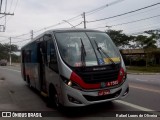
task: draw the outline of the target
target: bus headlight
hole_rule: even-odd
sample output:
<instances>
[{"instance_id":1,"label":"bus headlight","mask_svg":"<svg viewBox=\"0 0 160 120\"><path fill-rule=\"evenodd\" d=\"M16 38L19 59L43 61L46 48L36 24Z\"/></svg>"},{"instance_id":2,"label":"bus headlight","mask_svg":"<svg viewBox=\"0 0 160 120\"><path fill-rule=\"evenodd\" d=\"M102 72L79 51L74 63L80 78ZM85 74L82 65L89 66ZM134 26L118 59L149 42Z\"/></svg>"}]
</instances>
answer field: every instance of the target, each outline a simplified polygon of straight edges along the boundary
<instances>
[{"instance_id":1,"label":"bus headlight","mask_svg":"<svg viewBox=\"0 0 160 120\"><path fill-rule=\"evenodd\" d=\"M72 81L68 80L70 81L66 84L69 86L72 86Z\"/></svg>"},{"instance_id":2,"label":"bus headlight","mask_svg":"<svg viewBox=\"0 0 160 120\"><path fill-rule=\"evenodd\" d=\"M82 90L82 88L78 85L72 81L62 76L61 77L61 78L65 84L69 86L78 90Z\"/></svg>"}]
</instances>

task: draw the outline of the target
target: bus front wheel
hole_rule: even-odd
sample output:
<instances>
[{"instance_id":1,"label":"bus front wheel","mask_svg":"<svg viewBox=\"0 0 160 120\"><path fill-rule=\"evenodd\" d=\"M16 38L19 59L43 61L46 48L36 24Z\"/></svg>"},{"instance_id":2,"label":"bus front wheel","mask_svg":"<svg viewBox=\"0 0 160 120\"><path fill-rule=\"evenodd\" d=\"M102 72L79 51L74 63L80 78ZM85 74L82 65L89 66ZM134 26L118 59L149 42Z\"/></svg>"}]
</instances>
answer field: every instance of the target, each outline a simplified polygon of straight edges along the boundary
<instances>
[{"instance_id":1,"label":"bus front wheel","mask_svg":"<svg viewBox=\"0 0 160 120\"><path fill-rule=\"evenodd\" d=\"M59 109L61 108L61 104L60 104L58 95L56 91L52 86L49 91L49 101L48 102L49 106L53 107L57 107L55 108Z\"/></svg>"}]
</instances>

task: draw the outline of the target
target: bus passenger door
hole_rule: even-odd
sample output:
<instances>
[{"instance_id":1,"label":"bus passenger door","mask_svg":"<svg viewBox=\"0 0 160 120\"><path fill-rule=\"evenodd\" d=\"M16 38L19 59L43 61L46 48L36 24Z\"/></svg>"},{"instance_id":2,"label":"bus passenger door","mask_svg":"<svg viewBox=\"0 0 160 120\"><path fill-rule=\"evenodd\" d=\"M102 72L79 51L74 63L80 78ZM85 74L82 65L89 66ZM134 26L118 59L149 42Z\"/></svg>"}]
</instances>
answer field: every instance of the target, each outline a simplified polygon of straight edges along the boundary
<instances>
[{"instance_id":1,"label":"bus passenger door","mask_svg":"<svg viewBox=\"0 0 160 120\"><path fill-rule=\"evenodd\" d=\"M40 90L44 92L46 92L46 84L45 73L46 75L45 69L45 65L47 58L47 53L46 55L47 49L47 45L46 41L43 40L43 38L40 38L40 42L38 44L38 52L39 66L40 70L39 68L39 74L40 86Z\"/></svg>"},{"instance_id":2,"label":"bus passenger door","mask_svg":"<svg viewBox=\"0 0 160 120\"><path fill-rule=\"evenodd\" d=\"M22 75L24 80L26 81L26 77L25 66L25 50L22 50L21 53L21 64L22 62L21 67Z\"/></svg>"}]
</instances>

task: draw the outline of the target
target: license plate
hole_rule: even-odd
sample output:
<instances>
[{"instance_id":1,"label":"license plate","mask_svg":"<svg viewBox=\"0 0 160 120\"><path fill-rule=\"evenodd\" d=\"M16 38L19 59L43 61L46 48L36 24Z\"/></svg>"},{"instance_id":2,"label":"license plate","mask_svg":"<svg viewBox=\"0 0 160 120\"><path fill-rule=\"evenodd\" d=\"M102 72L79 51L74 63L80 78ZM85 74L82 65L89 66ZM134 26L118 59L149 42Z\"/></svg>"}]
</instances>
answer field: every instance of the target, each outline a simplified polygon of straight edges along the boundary
<instances>
[{"instance_id":1,"label":"license plate","mask_svg":"<svg viewBox=\"0 0 160 120\"><path fill-rule=\"evenodd\" d=\"M102 96L110 94L110 90L102 90L98 92L98 96Z\"/></svg>"},{"instance_id":2,"label":"license plate","mask_svg":"<svg viewBox=\"0 0 160 120\"><path fill-rule=\"evenodd\" d=\"M111 86L118 85L119 81L118 83L118 80L114 80L116 81L107 82L106 86Z\"/></svg>"}]
</instances>

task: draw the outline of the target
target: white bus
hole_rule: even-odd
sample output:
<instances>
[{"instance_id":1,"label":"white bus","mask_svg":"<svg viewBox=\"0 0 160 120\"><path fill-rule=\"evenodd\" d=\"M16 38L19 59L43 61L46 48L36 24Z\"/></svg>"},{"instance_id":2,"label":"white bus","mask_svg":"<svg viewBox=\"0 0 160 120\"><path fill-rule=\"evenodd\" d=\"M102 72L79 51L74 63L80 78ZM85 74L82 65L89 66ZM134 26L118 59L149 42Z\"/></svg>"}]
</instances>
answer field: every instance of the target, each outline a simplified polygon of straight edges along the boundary
<instances>
[{"instance_id":1,"label":"white bus","mask_svg":"<svg viewBox=\"0 0 160 120\"><path fill-rule=\"evenodd\" d=\"M57 29L47 31L40 35L35 38L21 49L22 65L21 69L23 78L28 84L28 85L33 87L40 91L43 95L48 96L50 102L55 104L58 108L60 105L65 106L84 106L92 104L110 101L118 99L125 97L128 93L129 89L126 70L123 60L119 51L115 45L106 33L99 31L95 30L83 29Z\"/></svg>"}]
</instances>

